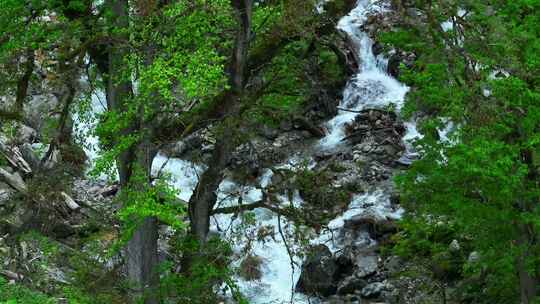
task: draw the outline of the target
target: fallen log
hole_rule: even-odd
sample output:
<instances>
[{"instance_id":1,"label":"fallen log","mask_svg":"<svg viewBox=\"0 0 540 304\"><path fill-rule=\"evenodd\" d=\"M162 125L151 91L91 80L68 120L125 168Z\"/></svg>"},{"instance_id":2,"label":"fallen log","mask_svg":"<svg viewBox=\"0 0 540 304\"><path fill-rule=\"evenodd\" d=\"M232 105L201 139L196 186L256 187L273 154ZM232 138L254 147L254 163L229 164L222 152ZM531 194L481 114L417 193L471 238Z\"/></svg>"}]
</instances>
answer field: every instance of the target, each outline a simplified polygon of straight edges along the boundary
<instances>
[{"instance_id":1,"label":"fallen log","mask_svg":"<svg viewBox=\"0 0 540 304\"><path fill-rule=\"evenodd\" d=\"M23 279L24 277L23 275L7 270L0 270L0 274L6 277L7 279L12 280L19 281Z\"/></svg>"},{"instance_id":2,"label":"fallen log","mask_svg":"<svg viewBox=\"0 0 540 304\"><path fill-rule=\"evenodd\" d=\"M7 161L12 167L17 169L23 173L28 174L32 173L32 168L24 158L20 150L16 147L9 147L0 140L0 153Z\"/></svg>"},{"instance_id":3,"label":"fallen log","mask_svg":"<svg viewBox=\"0 0 540 304\"><path fill-rule=\"evenodd\" d=\"M29 194L28 193L28 189L26 184L20 175L17 173L12 174L2 168L0 168L0 180L19 192L25 195Z\"/></svg>"},{"instance_id":4,"label":"fallen log","mask_svg":"<svg viewBox=\"0 0 540 304\"><path fill-rule=\"evenodd\" d=\"M81 208L79 204L65 192L61 192L61 194L64 199L64 201L66 205L70 210L75 211L80 209Z\"/></svg>"}]
</instances>

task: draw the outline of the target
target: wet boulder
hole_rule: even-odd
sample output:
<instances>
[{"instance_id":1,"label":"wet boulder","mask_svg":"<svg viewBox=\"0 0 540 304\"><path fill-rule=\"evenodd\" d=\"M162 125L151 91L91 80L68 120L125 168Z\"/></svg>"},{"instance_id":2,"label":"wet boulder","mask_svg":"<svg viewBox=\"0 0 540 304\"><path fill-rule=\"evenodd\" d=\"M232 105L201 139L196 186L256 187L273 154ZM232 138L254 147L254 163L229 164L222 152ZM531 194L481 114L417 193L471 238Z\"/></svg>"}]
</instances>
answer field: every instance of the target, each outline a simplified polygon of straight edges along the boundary
<instances>
[{"instance_id":1,"label":"wet boulder","mask_svg":"<svg viewBox=\"0 0 540 304\"><path fill-rule=\"evenodd\" d=\"M37 139L38 135L37 131L30 127L26 125L20 123L16 125L16 131L15 136L16 142L20 144L25 143L30 143L34 142L35 139Z\"/></svg>"},{"instance_id":2,"label":"wet boulder","mask_svg":"<svg viewBox=\"0 0 540 304\"><path fill-rule=\"evenodd\" d=\"M389 110L371 109L367 109L360 112L351 123L346 124L345 129L347 137L345 139L350 145L354 146L354 150L367 155L371 158L385 164L391 164L400 156L405 149L402 139L406 131L404 124L393 111Z\"/></svg>"},{"instance_id":3,"label":"wet boulder","mask_svg":"<svg viewBox=\"0 0 540 304\"><path fill-rule=\"evenodd\" d=\"M346 278L340 282L338 286L337 293L339 295L352 294L360 292L364 287L368 284L366 280L358 277L354 275L353 275Z\"/></svg>"},{"instance_id":4,"label":"wet boulder","mask_svg":"<svg viewBox=\"0 0 540 304\"><path fill-rule=\"evenodd\" d=\"M338 273L339 266L334 259L332 254L328 247L324 245L318 245L309 249L306 260L304 261L300 278L296 286L297 291L307 294L327 297L336 293L337 289L337 283L334 279Z\"/></svg>"},{"instance_id":5,"label":"wet boulder","mask_svg":"<svg viewBox=\"0 0 540 304\"><path fill-rule=\"evenodd\" d=\"M359 278L366 278L373 275L377 272L378 268L378 261L379 257L374 254L364 253L366 254L359 254L356 260L356 266L357 268L354 275Z\"/></svg>"},{"instance_id":6,"label":"wet boulder","mask_svg":"<svg viewBox=\"0 0 540 304\"><path fill-rule=\"evenodd\" d=\"M371 278L379 271L379 257L373 248L367 249L352 245L346 247L340 251L336 258L336 260L340 268L340 274L342 279L339 285L339 290L346 293L352 289L360 289L367 284L366 279Z\"/></svg>"},{"instance_id":7,"label":"wet boulder","mask_svg":"<svg viewBox=\"0 0 540 304\"><path fill-rule=\"evenodd\" d=\"M374 282L364 287L361 291L361 293L362 297L367 298L375 298L379 296L385 288L385 284L380 282Z\"/></svg>"},{"instance_id":8,"label":"wet boulder","mask_svg":"<svg viewBox=\"0 0 540 304\"><path fill-rule=\"evenodd\" d=\"M398 227L395 221L390 220L385 218L378 217L371 213L363 213L355 216L345 221L345 228L350 229L361 230L368 231L373 238L379 238L387 234L392 234L397 232Z\"/></svg>"}]
</instances>

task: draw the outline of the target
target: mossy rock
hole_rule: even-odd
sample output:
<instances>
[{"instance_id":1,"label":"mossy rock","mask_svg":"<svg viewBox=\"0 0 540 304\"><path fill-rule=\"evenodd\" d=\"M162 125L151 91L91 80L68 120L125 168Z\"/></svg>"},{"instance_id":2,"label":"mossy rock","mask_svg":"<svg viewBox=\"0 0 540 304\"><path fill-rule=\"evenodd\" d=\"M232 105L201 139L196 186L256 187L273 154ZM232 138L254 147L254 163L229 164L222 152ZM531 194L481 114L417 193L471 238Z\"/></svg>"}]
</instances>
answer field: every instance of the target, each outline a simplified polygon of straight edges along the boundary
<instances>
[{"instance_id":1,"label":"mossy rock","mask_svg":"<svg viewBox=\"0 0 540 304\"><path fill-rule=\"evenodd\" d=\"M295 185L306 204L302 210L311 216L311 220L322 224L326 223L333 218L347 206L351 197L350 193L346 189L333 187L331 176L325 171L316 172L308 170L304 170L296 173Z\"/></svg>"},{"instance_id":2,"label":"mossy rock","mask_svg":"<svg viewBox=\"0 0 540 304\"><path fill-rule=\"evenodd\" d=\"M445 281L450 281L458 279L461 277L461 272L463 265L464 260L457 255L446 251L435 254L432 259L432 268L434 276L440 280Z\"/></svg>"}]
</instances>

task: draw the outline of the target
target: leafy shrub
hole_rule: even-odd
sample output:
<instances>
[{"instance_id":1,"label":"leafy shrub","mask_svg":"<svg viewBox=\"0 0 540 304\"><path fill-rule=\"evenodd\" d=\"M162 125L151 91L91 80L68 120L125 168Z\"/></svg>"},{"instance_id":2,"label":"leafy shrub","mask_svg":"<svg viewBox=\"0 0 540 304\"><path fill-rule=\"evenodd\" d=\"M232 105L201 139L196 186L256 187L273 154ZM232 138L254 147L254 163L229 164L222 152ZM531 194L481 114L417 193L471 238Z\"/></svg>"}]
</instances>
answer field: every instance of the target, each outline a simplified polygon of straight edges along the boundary
<instances>
[{"instance_id":1,"label":"leafy shrub","mask_svg":"<svg viewBox=\"0 0 540 304\"><path fill-rule=\"evenodd\" d=\"M57 302L55 300L45 295L35 291L33 291L21 285L15 284L9 284L5 279L0 277L0 304L54 304Z\"/></svg>"}]
</instances>

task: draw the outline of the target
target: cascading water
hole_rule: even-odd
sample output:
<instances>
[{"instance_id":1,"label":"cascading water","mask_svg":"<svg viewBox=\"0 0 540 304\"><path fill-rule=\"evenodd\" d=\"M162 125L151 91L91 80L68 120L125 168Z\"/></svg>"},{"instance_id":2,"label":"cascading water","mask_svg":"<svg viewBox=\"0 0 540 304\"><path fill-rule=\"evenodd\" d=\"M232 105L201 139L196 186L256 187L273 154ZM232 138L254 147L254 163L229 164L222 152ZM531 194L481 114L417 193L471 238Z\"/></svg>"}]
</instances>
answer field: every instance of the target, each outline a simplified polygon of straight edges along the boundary
<instances>
[{"instance_id":1,"label":"cascading water","mask_svg":"<svg viewBox=\"0 0 540 304\"><path fill-rule=\"evenodd\" d=\"M376 57L372 50L373 42L366 32L362 32L362 26L366 21L369 13L385 9L375 4L377 0L360 0L352 11L340 20L338 27L349 36L356 51L357 58L360 63L359 71L347 84L338 114L326 124L328 135L313 146L313 155L321 150L334 150L343 146L345 134L344 126L355 119L358 111L369 108L383 108L392 107L399 111L403 105L408 88L386 73L387 62L382 56ZM292 303L302 304L310 302L305 296L294 292L294 286L300 275L300 258L293 257L292 263L285 241L280 236L279 230L290 231L293 224L271 212L263 209L254 210L256 224L252 231L264 226L273 228L273 236L261 242L254 241L251 252L262 260L261 279L254 281L248 281L238 277L239 290L246 295L252 304L283 303ZM337 231L343 227L344 221L356 215L368 213L381 217L396 219L400 217L403 211L394 209L387 194L384 189L374 189L369 193L354 195L347 211L329 223L330 231ZM160 153L153 162L153 171L156 175L160 169L171 174L180 193L180 198L185 201L189 200L201 174L206 169L189 161L177 159L169 159ZM270 182L273 173L272 169L268 169L259 179L258 186L242 187L229 180L222 181L217 199L221 207L237 204L239 197L245 204L262 199L262 191ZM231 215L217 215L212 220L212 230L219 233L226 238L235 237L233 232L239 230L245 234L242 219ZM407 150L403 158L408 159L415 153L409 141L419 136L414 122L406 122L407 134L403 137ZM325 243L333 251L339 250L339 245L329 233L313 237L312 243ZM281 203L299 205L303 203L296 190L292 203L284 196ZM238 258L235 267L241 262L241 247L248 236L244 236L240 241L236 238ZM93 98L94 108L98 112L102 110L97 98ZM87 151L93 160L96 154L95 150ZM366 247L374 241L366 237ZM294 243L288 243L289 249L295 249ZM95 139L89 137L91 145L96 143ZM86 129L91 129L91 125L82 125Z\"/></svg>"},{"instance_id":2,"label":"cascading water","mask_svg":"<svg viewBox=\"0 0 540 304\"><path fill-rule=\"evenodd\" d=\"M405 95L408 91L408 88L386 73L387 61L382 57L376 57L372 50L373 42L366 32L361 31L362 26L365 22L369 13L383 9L375 5L373 0L360 0L350 14L342 18L337 27L347 33L354 46L360 66L358 72L348 83L343 95L343 99L339 107L338 115L328 122L327 127L329 134L321 140L320 145L322 149L333 149L340 145L345 135L344 126L354 120L358 111L368 108L383 108L392 106L399 111L403 105Z\"/></svg>"},{"instance_id":3,"label":"cascading water","mask_svg":"<svg viewBox=\"0 0 540 304\"><path fill-rule=\"evenodd\" d=\"M387 63L385 58L375 56L372 50L373 42L367 34L360 29L365 22L369 13L379 11L384 8L375 5L375 0L360 0L351 12L340 20L338 27L348 34L355 47L357 58L360 63L359 71L347 84L338 114L327 123L328 135L321 140L314 148L314 152L318 150L332 150L341 146L345 135L344 127L348 123L352 122L360 110L370 108L381 108L392 107L398 111L402 108L408 88L386 73ZM256 248L255 253L260 254L265 262L263 266L263 276L259 282L246 282L240 281L241 290L247 294L253 304L273 303L296 303L309 303L304 296L295 294L291 288L300 275L299 261L295 261L297 266L291 265L286 249L281 241L272 241ZM343 227L345 221L357 215L368 213L378 218L397 219L401 217L403 210L394 208L390 202L390 196L382 189L376 189L369 193L360 195L355 195L346 212L329 223L329 231L312 240L312 244L325 243L333 251L339 250L339 244L335 243L333 233ZM414 157L414 150L410 141L419 136L414 122L406 122L405 126L407 131L403 139L406 146L406 152L403 157L408 160ZM271 221L271 225L276 226L277 217L270 213L261 211L258 215L261 222ZM367 235L364 240L367 247L375 242Z\"/></svg>"}]
</instances>

